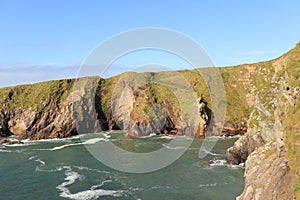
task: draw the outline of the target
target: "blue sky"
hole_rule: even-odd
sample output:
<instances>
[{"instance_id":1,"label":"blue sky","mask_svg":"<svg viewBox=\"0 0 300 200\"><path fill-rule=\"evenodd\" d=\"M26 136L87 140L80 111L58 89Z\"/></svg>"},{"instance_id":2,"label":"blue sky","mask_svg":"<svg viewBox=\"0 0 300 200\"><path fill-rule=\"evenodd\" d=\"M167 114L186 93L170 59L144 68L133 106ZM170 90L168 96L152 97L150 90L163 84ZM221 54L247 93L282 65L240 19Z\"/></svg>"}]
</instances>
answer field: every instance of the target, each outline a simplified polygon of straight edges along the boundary
<instances>
[{"instance_id":1,"label":"blue sky","mask_svg":"<svg viewBox=\"0 0 300 200\"><path fill-rule=\"evenodd\" d=\"M27 0L0 0L0 24L1 28L0 39L0 87L11 85L36 82L45 80L75 77L80 65L94 48L99 44L110 37L124 31L137 28L150 27L158 27L176 30L190 37L204 48L216 66L224 66L255 62L274 58L293 48L300 39L299 11L300 1L296 0L292 1L260 1L256 0L248 1L219 0L201 1L180 1L168 0L162 1L154 0L148 1L128 0L76 1L66 0L62 1L54 0L49 1ZM133 57L122 62L123 70L132 68L136 64ZM175 68L180 68L181 63Z\"/></svg>"}]
</instances>

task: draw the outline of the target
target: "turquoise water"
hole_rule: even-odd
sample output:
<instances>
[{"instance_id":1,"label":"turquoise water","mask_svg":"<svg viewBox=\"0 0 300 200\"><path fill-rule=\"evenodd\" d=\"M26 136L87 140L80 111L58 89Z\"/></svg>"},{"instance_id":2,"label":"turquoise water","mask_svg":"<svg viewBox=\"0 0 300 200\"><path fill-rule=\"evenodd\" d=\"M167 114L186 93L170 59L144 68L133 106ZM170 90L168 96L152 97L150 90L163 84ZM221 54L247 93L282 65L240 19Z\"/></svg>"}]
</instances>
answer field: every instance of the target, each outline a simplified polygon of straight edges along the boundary
<instances>
[{"instance_id":1,"label":"turquoise water","mask_svg":"<svg viewBox=\"0 0 300 200\"><path fill-rule=\"evenodd\" d=\"M93 157L86 149L85 145L99 145L108 141L113 141L115 145L134 152L149 152L167 145L173 137L155 136L149 138L133 139L126 138L124 132L118 131L90 134L88 142L81 136L65 139L60 139L36 141L25 141L24 145L0 146L0 199L115 199L124 199L157 200L161 199L216 200L232 200L243 191L243 168L223 165L226 149L233 144L236 138L223 138L219 139L213 150L203 159L198 158L199 148L204 140L196 138L182 157L169 166L154 172L139 174L128 173L117 171L106 166ZM210 164L210 160L218 158L217 164ZM94 140L90 138L104 138Z\"/></svg>"}]
</instances>

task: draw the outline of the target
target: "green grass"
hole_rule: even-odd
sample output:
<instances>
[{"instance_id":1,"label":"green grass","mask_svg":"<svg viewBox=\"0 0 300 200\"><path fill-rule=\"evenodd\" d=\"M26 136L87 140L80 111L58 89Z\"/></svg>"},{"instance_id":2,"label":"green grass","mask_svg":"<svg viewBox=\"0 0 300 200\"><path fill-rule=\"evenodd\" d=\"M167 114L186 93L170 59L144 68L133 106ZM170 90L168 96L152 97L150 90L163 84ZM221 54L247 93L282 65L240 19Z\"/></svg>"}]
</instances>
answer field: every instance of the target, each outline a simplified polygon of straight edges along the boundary
<instances>
[{"instance_id":1,"label":"green grass","mask_svg":"<svg viewBox=\"0 0 300 200\"><path fill-rule=\"evenodd\" d=\"M70 93L73 85L73 81L69 80L62 80L58 81L51 81L28 85L22 85L13 87L9 87L0 89L0 101L3 108L9 110L20 107L26 109L30 108L38 112L44 108L44 104L51 100L51 102L59 104L65 100Z\"/></svg>"}]
</instances>

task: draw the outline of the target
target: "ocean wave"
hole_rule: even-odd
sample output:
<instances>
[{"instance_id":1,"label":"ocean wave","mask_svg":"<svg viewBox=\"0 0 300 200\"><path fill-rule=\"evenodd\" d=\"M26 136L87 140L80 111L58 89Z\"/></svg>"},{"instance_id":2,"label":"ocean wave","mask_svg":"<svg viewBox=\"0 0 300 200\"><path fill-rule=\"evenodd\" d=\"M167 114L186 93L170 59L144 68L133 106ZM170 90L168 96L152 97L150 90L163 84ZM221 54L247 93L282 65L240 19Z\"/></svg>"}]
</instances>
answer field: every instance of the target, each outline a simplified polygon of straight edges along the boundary
<instances>
[{"instance_id":1,"label":"ocean wave","mask_svg":"<svg viewBox=\"0 0 300 200\"><path fill-rule=\"evenodd\" d=\"M0 152L9 153L13 152L15 151L4 149L0 149Z\"/></svg>"},{"instance_id":2,"label":"ocean wave","mask_svg":"<svg viewBox=\"0 0 300 200\"><path fill-rule=\"evenodd\" d=\"M112 138L111 137L108 133L103 133L103 136L108 139Z\"/></svg>"},{"instance_id":3,"label":"ocean wave","mask_svg":"<svg viewBox=\"0 0 300 200\"><path fill-rule=\"evenodd\" d=\"M210 161L210 163L211 161L210 166L227 166L227 161L225 160L219 159L215 159Z\"/></svg>"},{"instance_id":4,"label":"ocean wave","mask_svg":"<svg viewBox=\"0 0 300 200\"><path fill-rule=\"evenodd\" d=\"M102 141L106 141L105 142L109 141L108 139L104 138L93 138L82 142L76 143L72 143L66 144L59 146L54 147L49 149L36 149L34 150L47 151L54 151L63 149L67 147L73 146L86 145L92 145Z\"/></svg>"},{"instance_id":5,"label":"ocean wave","mask_svg":"<svg viewBox=\"0 0 300 200\"><path fill-rule=\"evenodd\" d=\"M173 138L179 139L192 140L196 139L195 138L190 136L182 135L176 135L172 137L175 137Z\"/></svg>"},{"instance_id":6,"label":"ocean wave","mask_svg":"<svg viewBox=\"0 0 300 200\"><path fill-rule=\"evenodd\" d=\"M219 155L223 155L224 154L220 154L214 153L205 149L200 150L203 151L207 154L215 156Z\"/></svg>"},{"instance_id":7,"label":"ocean wave","mask_svg":"<svg viewBox=\"0 0 300 200\"><path fill-rule=\"evenodd\" d=\"M3 144L3 146L14 147L27 146L33 145L33 143L23 143L21 144Z\"/></svg>"},{"instance_id":8,"label":"ocean wave","mask_svg":"<svg viewBox=\"0 0 300 200\"><path fill-rule=\"evenodd\" d=\"M24 151L22 150L12 150L4 148L0 148L0 152L7 153L21 153Z\"/></svg>"},{"instance_id":9,"label":"ocean wave","mask_svg":"<svg viewBox=\"0 0 300 200\"><path fill-rule=\"evenodd\" d=\"M161 144L168 149L176 150L183 149L188 149L186 147L180 146L172 147L168 145L164 144Z\"/></svg>"},{"instance_id":10,"label":"ocean wave","mask_svg":"<svg viewBox=\"0 0 300 200\"><path fill-rule=\"evenodd\" d=\"M101 189L93 190L89 189L91 190L87 190L75 193L70 193L70 191L68 190L63 191L60 195L61 197L66 198L72 199L75 200L88 200L97 199L102 196L109 196L118 197L122 196L123 192L122 190L107 190Z\"/></svg>"},{"instance_id":11,"label":"ocean wave","mask_svg":"<svg viewBox=\"0 0 300 200\"><path fill-rule=\"evenodd\" d=\"M95 144L101 141L106 141L104 142L110 141L108 139L104 138L92 138L94 139L90 139L88 140L83 142L82 144L90 144L88 145L92 144Z\"/></svg>"},{"instance_id":12,"label":"ocean wave","mask_svg":"<svg viewBox=\"0 0 300 200\"><path fill-rule=\"evenodd\" d=\"M113 181L111 180L105 180L103 181L99 184L98 185L94 185L89 189L94 190L105 185L106 183L110 183Z\"/></svg>"},{"instance_id":13,"label":"ocean wave","mask_svg":"<svg viewBox=\"0 0 300 200\"><path fill-rule=\"evenodd\" d=\"M72 199L77 200L85 200L96 199L102 196L112 196L117 197L122 196L123 192L122 190L112 190L96 189L102 186L106 183L112 181L110 180L106 180L101 183L102 184L92 186L90 189L82 191L75 193L71 193L67 186L74 184L77 180L82 181L84 178L84 176L76 172L72 171L71 167L68 167L65 173L66 176L65 181L56 187L60 192L60 196L64 198Z\"/></svg>"},{"instance_id":14,"label":"ocean wave","mask_svg":"<svg viewBox=\"0 0 300 200\"><path fill-rule=\"evenodd\" d=\"M156 133L152 133L146 136L142 136L138 138L151 138L157 136L157 134Z\"/></svg>"},{"instance_id":15,"label":"ocean wave","mask_svg":"<svg viewBox=\"0 0 300 200\"><path fill-rule=\"evenodd\" d=\"M237 168L244 168L245 166L245 164L243 163L238 164L240 165L228 165L228 167L230 167L234 169Z\"/></svg>"},{"instance_id":16,"label":"ocean wave","mask_svg":"<svg viewBox=\"0 0 300 200\"><path fill-rule=\"evenodd\" d=\"M151 189L170 189L170 187L168 186L155 186L151 187Z\"/></svg>"},{"instance_id":17,"label":"ocean wave","mask_svg":"<svg viewBox=\"0 0 300 200\"><path fill-rule=\"evenodd\" d=\"M163 136L158 137L158 139L174 139L174 136L165 135L161 135Z\"/></svg>"},{"instance_id":18,"label":"ocean wave","mask_svg":"<svg viewBox=\"0 0 300 200\"><path fill-rule=\"evenodd\" d=\"M213 140L222 140L231 139L238 138L241 136L239 135L229 136L222 135L218 136L209 136L204 139L206 139L215 141Z\"/></svg>"},{"instance_id":19,"label":"ocean wave","mask_svg":"<svg viewBox=\"0 0 300 200\"><path fill-rule=\"evenodd\" d=\"M106 173L107 174L111 172L96 169L85 167L87 166L73 166L73 167L78 169L81 170L92 171L100 173Z\"/></svg>"},{"instance_id":20,"label":"ocean wave","mask_svg":"<svg viewBox=\"0 0 300 200\"><path fill-rule=\"evenodd\" d=\"M210 160L210 166L212 167L219 166L223 166L234 169L239 169L244 167L244 163L242 163L238 165L232 165L228 164L226 160L220 159L214 158L216 159Z\"/></svg>"},{"instance_id":21,"label":"ocean wave","mask_svg":"<svg viewBox=\"0 0 300 200\"><path fill-rule=\"evenodd\" d=\"M214 187L218 184L216 183L213 183L209 184L201 184L197 187Z\"/></svg>"},{"instance_id":22,"label":"ocean wave","mask_svg":"<svg viewBox=\"0 0 300 200\"><path fill-rule=\"evenodd\" d=\"M71 144L67 144L60 146L54 147L51 149L45 149L48 150L53 151L60 150L67 147L74 146L82 145L82 143L73 143Z\"/></svg>"}]
</instances>

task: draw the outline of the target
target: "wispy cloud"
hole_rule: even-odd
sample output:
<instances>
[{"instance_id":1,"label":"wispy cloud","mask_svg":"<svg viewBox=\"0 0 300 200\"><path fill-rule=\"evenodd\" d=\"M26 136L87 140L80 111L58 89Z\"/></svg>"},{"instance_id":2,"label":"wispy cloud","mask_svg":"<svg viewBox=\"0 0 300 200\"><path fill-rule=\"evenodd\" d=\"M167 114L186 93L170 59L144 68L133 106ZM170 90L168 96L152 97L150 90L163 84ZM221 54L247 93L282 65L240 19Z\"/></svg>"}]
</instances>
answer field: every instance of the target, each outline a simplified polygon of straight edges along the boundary
<instances>
[{"instance_id":1,"label":"wispy cloud","mask_svg":"<svg viewBox=\"0 0 300 200\"><path fill-rule=\"evenodd\" d=\"M238 61L245 61L245 60L249 61L253 61L256 59L252 57L236 57L234 58L233 59L233 60Z\"/></svg>"},{"instance_id":2,"label":"wispy cloud","mask_svg":"<svg viewBox=\"0 0 300 200\"><path fill-rule=\"evenodd\" d=\"M252 51L248 51L239 53L239 55L246 55L251 56L262 55L275 54L281 52L277 50L250 50Z\"/></svg>"},{"instance_id":3,"label":"wispy cloud","mask_svg":"<svg viewBox=\"0 0 300 200\"><path fill-rule=\"evenodd\" d=\"M121 65L110 66L107 70L105 65L86 65L81 68L82 66L76 63L74 64L64 65L52 63L38 64L18 64L0 64L0 88L3 87L16 85L23 84L27 84L45 81L52 80L57 80L61 79L74 78L88 76L94 76L96 75L104 77L104 78L119 74L125 71L129 71L129 68Z\"/></svg>"},{"instance_id":4,"label":"wispy cloud","mask_svg":"<svg viewBox=\"0 0 300 200\"><path fill-rule=\"evenodd\" d=\"M275 50L252 50L248 51L242 52L237 52L235 53L235 57L231 58L231 60L234 64L233 65L244 63L252 63L273 58L278 54L282 52L281 51Z\"/></svg>"},{"instance_id":5,"label":"wispy cloud","mask_svg":"<svg viewBox=\"0 0 300 200\"><path fill-rule=\"evenodd\" d=\"M73 64L75 65L59 65L39 64L15 64L11 65L0 65L0 87L12 86L13 85L33 83L50 80L64 79L69 78L75 78L77 74L78 68L79 70L79 65Z\"/></svg>"}]
</instances>

